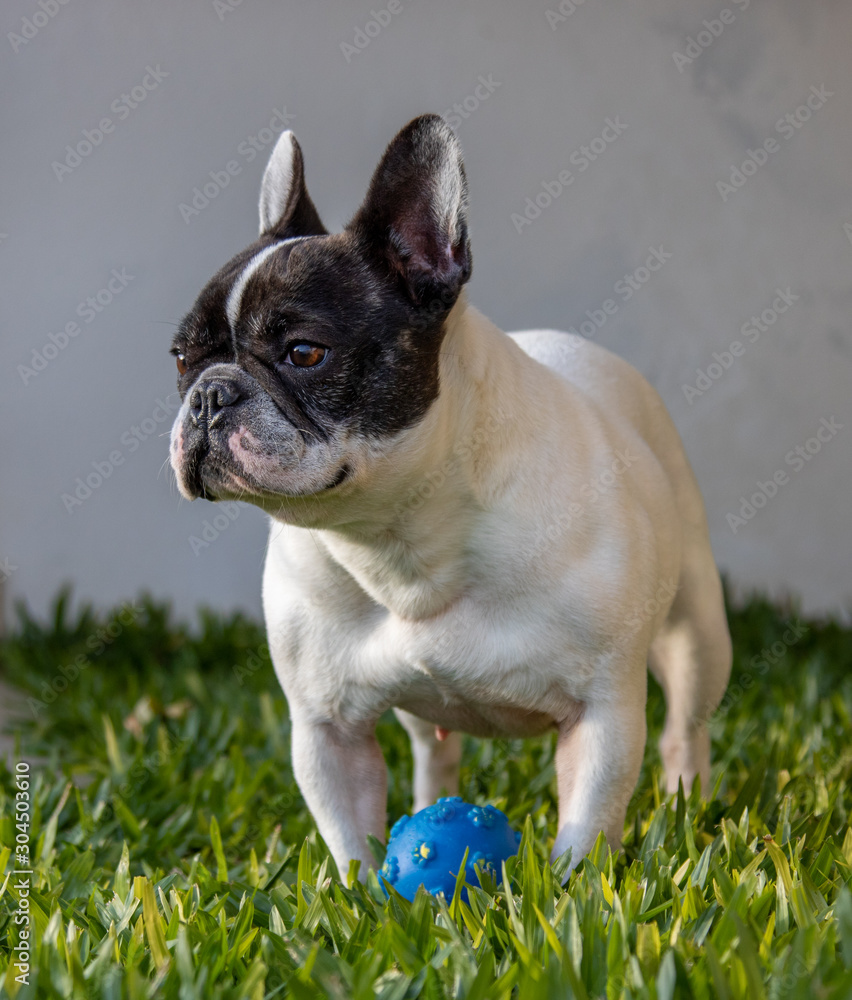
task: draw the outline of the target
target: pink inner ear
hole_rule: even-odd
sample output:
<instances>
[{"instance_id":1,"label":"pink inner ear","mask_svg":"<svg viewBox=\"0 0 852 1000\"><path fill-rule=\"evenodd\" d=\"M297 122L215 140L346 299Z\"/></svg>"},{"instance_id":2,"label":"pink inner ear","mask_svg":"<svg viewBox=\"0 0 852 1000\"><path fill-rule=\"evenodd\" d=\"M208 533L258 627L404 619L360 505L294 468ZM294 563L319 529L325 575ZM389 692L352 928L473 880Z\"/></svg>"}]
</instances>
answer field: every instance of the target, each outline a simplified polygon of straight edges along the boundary
<instances>
[{"instance_id":1,"label":"pink inner ear","mask_svg":"<svg viewBox=\"0 0 852 1000\"><path fill-rule=\"evenodd\" d=\"M410 212L402 219L396 230L398 237L393 241L401 257L400 266L401 271L414 270L440 278L452 273L459 265L457 257L463 250L462 246L454 248L446 233L440 232L431 219L424 225L420 213Z\"/></svg>"}]
</instances>

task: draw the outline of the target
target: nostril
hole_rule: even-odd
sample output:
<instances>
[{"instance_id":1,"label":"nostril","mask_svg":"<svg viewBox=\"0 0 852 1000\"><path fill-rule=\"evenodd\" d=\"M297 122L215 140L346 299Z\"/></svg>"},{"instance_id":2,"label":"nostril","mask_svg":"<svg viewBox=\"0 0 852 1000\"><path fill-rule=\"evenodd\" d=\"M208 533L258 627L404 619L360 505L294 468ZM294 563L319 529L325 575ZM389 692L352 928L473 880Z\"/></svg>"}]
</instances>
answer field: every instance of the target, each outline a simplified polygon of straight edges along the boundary
<instances>
[{"instance_id":1,"label":"nostril","mask_svg":"<svg viewBox=\"0 0 852 1000\"><path fill-rule=\"evenodd\" d=\"M201 381L198 386L192 390L189 399L189 407L190 419L195 427L204 422L209 426L213 426L221 412L241 399L242 393L238 385L229 379L213 377L208 381Z\"/></svg>"},{"instance_id":2,"label":"nostril","mask_svg":"<svg viewBox=\"0 0 852 1000\"><path fill-rule=\"evenodd\" d=\"M237 402L242 397L239 389L233 382L222 380L216 380L208 385L206 392L208 422L212 425L221 411Z\"/></svg>"},{"instance_id":3,"label":"nostril","mask_svg":"<svg viewBox=\"0 0 852 1000\"><path fill-rule=\"evenodd\" d=\"M197 426L198 420L202 417L203 411L203 398L202 394L198 389L194 389L191 394L189 402L190 414L193 424Z\"/></svg>"},{"instance_id":4,"label":"nostril","mask_svg":"<svg viewBox=\"0 0 852 1000\"><path fill-rule=\"evenodd\" d=\"M215 406L218 410L234 404L240 397L239 390L231 383L217 383L208 390L208 397L210 401L211 409Z\"/></svg>"}]
</instances>

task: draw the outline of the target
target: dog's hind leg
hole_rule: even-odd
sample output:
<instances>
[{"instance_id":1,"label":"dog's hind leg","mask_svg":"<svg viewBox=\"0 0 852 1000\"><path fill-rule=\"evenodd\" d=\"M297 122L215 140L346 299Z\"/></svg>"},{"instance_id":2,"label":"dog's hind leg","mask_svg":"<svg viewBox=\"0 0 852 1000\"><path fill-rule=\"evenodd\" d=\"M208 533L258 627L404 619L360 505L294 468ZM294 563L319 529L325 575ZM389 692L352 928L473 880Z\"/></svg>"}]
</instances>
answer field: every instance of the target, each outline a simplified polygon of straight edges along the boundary
<instances>
[{"instance_id":1,"label":"dog's hind leg","mask_svg":"<svg viewBox=\"0 0 852 1000\"><path fill-rule=\"evenodd\" d=\"M459 782L459 768L461 757L461 733L449 731L442 740L436 731L436 726L409 712L396 708L395 713L411 739L414 762L413 786L414 790L414 810L418 811L434 803L440 795L457 795Z\"/></svg>"},{"instance_id":2,"label":"dog's hind leg","mask_svg":"<svg viewBox=\"0 0 852 1000\"><path fill-rule=\"evenodd\" d=\"M702 791L707 796L710 792L710 741L707 721L722 699L730 675L732 651L719 575L706 537L696 536L686 547L678 588L668 616L651 646L649 664L652 673L662 687L667 705L666 722L659 744L666 775L668 793L676 792L680 777L687 792L695 776L700 775Z\"/></svg>"}]
</instances>

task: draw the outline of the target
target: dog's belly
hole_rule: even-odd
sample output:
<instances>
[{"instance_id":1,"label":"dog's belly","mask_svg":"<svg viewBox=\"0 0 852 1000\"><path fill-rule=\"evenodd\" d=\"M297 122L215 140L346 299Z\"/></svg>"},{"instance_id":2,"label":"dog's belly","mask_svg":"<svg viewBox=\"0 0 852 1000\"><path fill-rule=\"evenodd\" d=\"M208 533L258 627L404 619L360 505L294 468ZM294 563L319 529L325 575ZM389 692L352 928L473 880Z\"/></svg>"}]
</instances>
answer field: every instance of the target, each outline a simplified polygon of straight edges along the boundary
<instances>
[{"instance_id":1,"label":"dog's belly","mask_svg":"<svg viewBox=\"0 0 852 1000\"><path fill-rule=\"evenodd\" d=\"M490 738L522 738L540 735L555 727L557 722L551 714L522 708L515 705L482 700L478 700L474 703L442 692L428 681L417 685L395 699L395 706L411 713L439 727L464 732L477 737Z\"/></svg>"}]
</instances>

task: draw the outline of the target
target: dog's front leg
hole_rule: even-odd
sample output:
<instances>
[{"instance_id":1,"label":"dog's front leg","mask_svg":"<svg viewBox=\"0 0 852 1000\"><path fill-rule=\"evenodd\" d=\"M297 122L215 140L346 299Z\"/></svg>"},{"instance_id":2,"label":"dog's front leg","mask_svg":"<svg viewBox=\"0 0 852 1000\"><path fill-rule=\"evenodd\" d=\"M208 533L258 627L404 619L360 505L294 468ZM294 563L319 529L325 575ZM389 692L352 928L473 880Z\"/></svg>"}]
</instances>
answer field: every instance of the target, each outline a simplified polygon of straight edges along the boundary
<instances>
[{"instance_id":1,"label":"dog's front leg","mask_svg":"<svg viewBox=\"0 0 852 1000\"><path fill-rule=\"evenodd\" d=\"M598 833L602 830L613 848L619 848L627 807L640 772L646 738L646 679L644 668L631 683L619 683L609 697L585 704L579 717L573 717L559 726L555 760L559 798L559 828L550 858L554 859L571 847L571 868L576 867L593 845Z\"/></svg>"},{"instance_id":2,"label":"dog's front leg","mask_svg":"<svg viewBox=\"0 0 852 1000\"><path fill-rule=\"evenodd\" d=\"M291 706L292 730L292 761L295 777L308 807L337 864L341 877L346 878L351 858L361 861L360 877L364 879L368 867L377 867L366 840L368 833L384 841L386 817L387 772L385 762L372 726L345 726L333 721L317 721L310 715Z\"/></svg>"}]
</instances>

